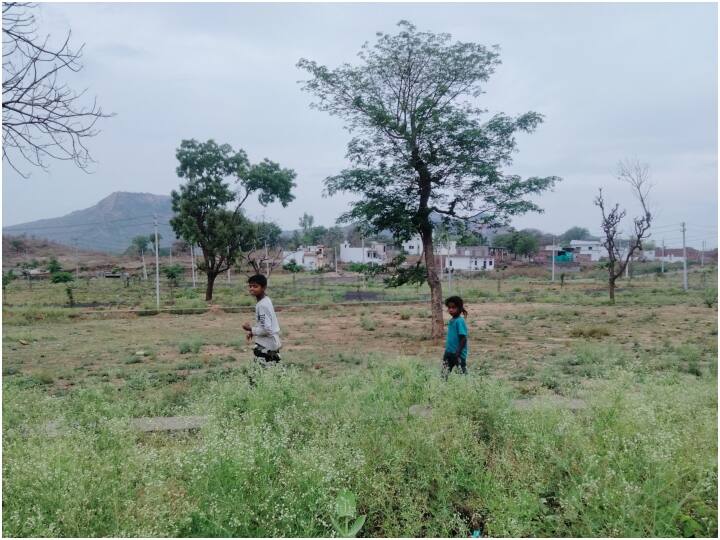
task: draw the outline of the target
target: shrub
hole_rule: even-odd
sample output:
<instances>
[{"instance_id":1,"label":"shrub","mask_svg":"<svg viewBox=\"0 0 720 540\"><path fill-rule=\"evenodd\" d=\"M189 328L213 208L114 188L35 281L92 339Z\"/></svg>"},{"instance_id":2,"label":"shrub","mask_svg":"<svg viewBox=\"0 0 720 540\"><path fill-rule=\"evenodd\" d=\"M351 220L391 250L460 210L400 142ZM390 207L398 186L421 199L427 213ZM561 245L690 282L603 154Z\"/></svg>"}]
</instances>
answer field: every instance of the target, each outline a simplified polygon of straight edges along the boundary
<instances>
[{"instance_id":1,"label":"shrub","mask_svg":"<svg viewBox=\"0 0 720 540\"><path fill-rule=\"evenodd\" d=\"M179 350L180 354L187 354L189 353L198 354L203 344L203 340L198 338L192 340L180 343L179 346Z\"/></svg>"},{"instance_id":2,"label":"shrub","mask_svg":"<svg viewBox=\"0 0 720 540\"><path fill-rule=\"evenodd\" d=\"M573 337L598 338L609 336L610 334L609 330L605 327L597 326L585 326L583 327L578 327L571 330L570 335Z\"/></svg>"},{"instance_id":3,"label":"shrub","mask_svg":"<svg viewBox=\"0 0 720 540\"><path fill-rule=\"evenodd\" d=\"M72 273L63 271L62 271L51 274L51 283L67 283L73 281L74 277Z\"/></svg>"},{"instance_id":4,"label":"shrub","mask_svg":"<svg viewBox=\"0 0 720 540\"><path fill-rule=\"evenodd\" d=\"M374 331L376 328L374 321L373 321L369 318L365 316L364 315L361 319L361 326L364 330L369 331Z\"/></svg>"}]
</instances>

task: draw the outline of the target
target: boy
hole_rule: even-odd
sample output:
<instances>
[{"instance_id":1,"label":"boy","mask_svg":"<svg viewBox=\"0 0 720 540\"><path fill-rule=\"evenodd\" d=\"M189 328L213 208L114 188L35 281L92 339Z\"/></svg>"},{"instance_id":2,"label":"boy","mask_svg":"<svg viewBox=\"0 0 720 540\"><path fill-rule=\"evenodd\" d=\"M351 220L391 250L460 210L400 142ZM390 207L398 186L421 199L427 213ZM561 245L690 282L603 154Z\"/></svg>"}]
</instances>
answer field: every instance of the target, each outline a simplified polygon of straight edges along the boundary
<instances>
[{"instance_id":1,"label":"boy","mask_svg":"<svg viewBox=\"0 0 720 540\"><path fill-rule=\"evenodd\" d=\"M263 365L273 362L277 363L281 360L279 352L281 345L279 324L271 300L265 293L267 285L267 279L263 274L252 275L248 280L249 293L257 299L255 311L257 323L253 326L248 323L243 324L243 329L248 332L247 339L254 339L255 345L253 352L256 361Z\"/></svg>"}]
</instances>

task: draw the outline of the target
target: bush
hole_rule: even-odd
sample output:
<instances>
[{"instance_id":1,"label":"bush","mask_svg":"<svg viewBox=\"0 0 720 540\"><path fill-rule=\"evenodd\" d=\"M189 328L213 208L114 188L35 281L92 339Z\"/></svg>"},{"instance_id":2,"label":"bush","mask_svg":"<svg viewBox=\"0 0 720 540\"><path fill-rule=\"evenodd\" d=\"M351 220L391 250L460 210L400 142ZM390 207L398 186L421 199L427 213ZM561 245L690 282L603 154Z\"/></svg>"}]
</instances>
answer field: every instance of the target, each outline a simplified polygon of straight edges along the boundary
<instances>
[{"instance_id":1,"label":"bush","mask_svg":"<svg viewBox=\"0 0 720 540\"><path fill-rule=\"evenodd\" d=\"M179 344L179 350L180 354L187 354L189 353L198 354L203 344L203 339L194 339L189 341L183 342Z\"/></svg>"},{"instance_id":2,"label":"bush","mask_svg":"<svg viewBox=\"0 0 720 540\"><path fill-rule=\"evenodd\" d=\"M67 283L73 281L74 277L72 273L63 271L62 271L51 274L51 283Z\"/></svg>"},{"instance_id":3,"label":"bush","mask_svg":"<svg viewBox=\"0 0 720 540\"><path fill-rule=\"evenodd\" d=\"M585 326L583 327L578 327L571 330L570 335L573 337L598 338L609 336L610 334L609 330L605 327L597 326Z\"/></svg>"}]
</instances>

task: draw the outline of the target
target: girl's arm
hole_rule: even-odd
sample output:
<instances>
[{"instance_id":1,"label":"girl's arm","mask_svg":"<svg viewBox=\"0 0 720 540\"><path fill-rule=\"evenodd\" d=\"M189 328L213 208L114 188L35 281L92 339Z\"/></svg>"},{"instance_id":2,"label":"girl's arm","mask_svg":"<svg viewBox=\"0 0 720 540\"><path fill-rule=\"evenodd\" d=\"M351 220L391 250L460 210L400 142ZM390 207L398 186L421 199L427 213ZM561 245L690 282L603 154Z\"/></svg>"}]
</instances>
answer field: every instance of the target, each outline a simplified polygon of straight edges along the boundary
<instances>
[{"instance_id":1,"label":"girl's arm","mask_svg":"<svg viewBox=\"0 0 720 540\"><path fill-rule=\"evenodd\" d=\"M462 351L465 347L466 341L467 343L467 337L468 336L460 334L462 335L459 335L459 343L458 348L456 352L456 356L460 358Z\"/></svg>"}]
</instances>

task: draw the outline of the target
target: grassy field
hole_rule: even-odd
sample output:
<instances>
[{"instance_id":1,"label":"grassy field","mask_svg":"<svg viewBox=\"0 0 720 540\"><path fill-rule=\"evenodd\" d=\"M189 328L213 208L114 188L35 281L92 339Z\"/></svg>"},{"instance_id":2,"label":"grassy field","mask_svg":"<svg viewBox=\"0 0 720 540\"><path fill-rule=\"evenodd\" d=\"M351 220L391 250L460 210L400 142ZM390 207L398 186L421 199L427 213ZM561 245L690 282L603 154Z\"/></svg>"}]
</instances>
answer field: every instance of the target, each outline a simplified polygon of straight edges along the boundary
<instances>
[{"instance_id":1,"label":"grassy field","mask_svg":"<svg viewBox=\"0 0 720 540\"><path fill-rule=\"evenodd\" d=\"M345 490L357 496L358 513L367 517L360 536L468 536L479 529L483 536L717 536L717 275L713 268L707 275L691 274L691 291L678 289L679 275L647 276L621 283L616 306L609 306L602 282L575 279L562 288L521 278L495 279L454 280L452 290L466 298L470 337L469 377L452 376L446 384L439 377L441 346L428 339L429 315L424 288L391 289L317 276L273 278L270 293L279 310L285 344L283 368L262 371L253 366L240 325L253 316L243 283L219 284L216 301L221 307L196 315L121 313L124 308L155 306L151 290L104 281L79 284L75 300L98 306L67 308L64 287L12 282L3 301L3 534L7 536L332 536L335 496ZM130 428L132 417L202 415L210 420L199 432L180 435L140 434ZM357 291L404 302L369 305L337 305ZM198 290L175 291L175 307L205 306ZM52 420L60 427L59 436L49 437L45 426Z\"/></svg>"}]
</instances>

